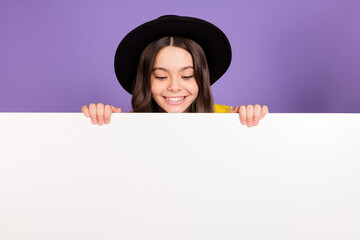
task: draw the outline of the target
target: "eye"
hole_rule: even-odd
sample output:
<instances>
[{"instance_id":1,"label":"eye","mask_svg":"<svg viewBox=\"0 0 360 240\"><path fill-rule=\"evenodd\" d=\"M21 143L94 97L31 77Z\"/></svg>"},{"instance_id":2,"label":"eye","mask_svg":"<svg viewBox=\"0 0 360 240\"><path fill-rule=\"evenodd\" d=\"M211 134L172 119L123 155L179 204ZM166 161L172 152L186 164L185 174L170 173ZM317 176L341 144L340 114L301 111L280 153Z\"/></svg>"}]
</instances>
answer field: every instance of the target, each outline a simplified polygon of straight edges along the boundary
<instances>
[{"instance_id":1,"label":"eye","mask_svg":"<svg viewBox=\"0 0 360 240\"><path fill-rule=\"evenodd\" d=\"M193 75L189 76L185 76L182 78L186 79L189 79L193 77Z\"/></svg>"},{"instance_id":2,"label":"eye","mask_svg":"<svg viewBox=\"0 0 360 240\"><path fill-rule=\"evenodd\" d=\"M166 78L166 77L155 76L155 78L162 80Z\"/></svg>"}]
</instances>

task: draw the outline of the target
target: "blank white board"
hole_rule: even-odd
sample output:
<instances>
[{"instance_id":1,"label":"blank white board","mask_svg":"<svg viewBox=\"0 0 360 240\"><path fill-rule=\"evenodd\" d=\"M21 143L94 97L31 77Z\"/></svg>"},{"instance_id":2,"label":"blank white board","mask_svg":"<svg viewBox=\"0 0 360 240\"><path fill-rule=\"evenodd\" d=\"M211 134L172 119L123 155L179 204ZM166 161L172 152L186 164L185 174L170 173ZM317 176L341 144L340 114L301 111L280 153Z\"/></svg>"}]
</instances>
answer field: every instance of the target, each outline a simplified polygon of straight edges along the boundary
<instances>
[{"instance_id":1,"label":"blank white board","mask_svg":"<svg viewBox=\"0 0 360 240\"><path fill-rule=\"evenodd\" d=\"M238 114L187 114L143 113L113 114L110 125L93 125L80 113L0 113L0 239L48 240L67 239L143 239L279 239L360 239L360 114L269 114L255 127L249 128L240 124Z\"/></svg>"}]
</instances>

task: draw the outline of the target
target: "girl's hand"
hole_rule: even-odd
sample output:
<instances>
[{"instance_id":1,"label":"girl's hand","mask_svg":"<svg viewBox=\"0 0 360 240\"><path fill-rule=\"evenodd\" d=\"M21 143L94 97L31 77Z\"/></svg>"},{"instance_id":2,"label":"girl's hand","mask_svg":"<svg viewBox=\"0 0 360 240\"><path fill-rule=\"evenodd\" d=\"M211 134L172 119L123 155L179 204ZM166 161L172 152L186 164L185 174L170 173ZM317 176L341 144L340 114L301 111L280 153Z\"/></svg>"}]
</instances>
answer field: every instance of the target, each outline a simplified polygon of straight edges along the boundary
<instances>
[{"instance_id":1,"label":"girl's hand","mask_svg":"<svg viewBox=\"0 0 360 240\"><path fill-rule=\"evenodd\" d=\"M96 106L93 102L89 106L85 105L82 106L81 111L87 117L91 117L91 120L93 124L97 124L101 125L110 123L110 118L112 113L120 113L122 109L112 106L113 105L108 105L104 106L104 104L100 103L99 102Z\"/></svg>"},{"instance_id":2,"label":"girl's hand","mask_svg":"<svg viewBox=\"0 0 360 240\"><path fill-rule=\"evenodd\" d=\"M239 113L240 115L240 121L242 125L247 125L248 127L257 126L259 121L263 119L267 113L269 113L267 105L263 105L262 107L258 104L254 105L256 106L251 105L243 106L245 105L237 106L237 107L230 110L230 113Z\"/></svg>"}]
</instances>

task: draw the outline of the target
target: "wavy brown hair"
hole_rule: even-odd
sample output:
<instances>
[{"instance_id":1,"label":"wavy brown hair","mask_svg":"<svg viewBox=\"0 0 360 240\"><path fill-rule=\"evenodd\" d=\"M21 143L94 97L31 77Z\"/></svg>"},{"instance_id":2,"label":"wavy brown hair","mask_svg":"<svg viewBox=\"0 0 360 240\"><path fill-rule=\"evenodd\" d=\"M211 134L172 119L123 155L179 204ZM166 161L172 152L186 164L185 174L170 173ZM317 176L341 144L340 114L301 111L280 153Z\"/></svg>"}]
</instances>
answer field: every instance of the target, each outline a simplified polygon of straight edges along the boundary
<instances>
[{"instance_id":1,"label":"wavy brown hair","mask_svg":"<svg viewBox=\"0 0 360 240\"><path fill-rule=\"evenodd\" d=\"M159 112L159 106L152 97L150 80L156 56L161 49L167 46L174 46L184 49L190 53L193 59L194 65L194 77L198 86L199 91L196 99L185 112L201 112L205 113L214 112L214 104L210 86L210 76L205 54L203 50L199 44L192 40L184 37L172 36L174 37L163 37L149 44L143 51L140 57L138 65L137 72L133 87L131 104L134 112Z\"/></svg>"}]
</instances>

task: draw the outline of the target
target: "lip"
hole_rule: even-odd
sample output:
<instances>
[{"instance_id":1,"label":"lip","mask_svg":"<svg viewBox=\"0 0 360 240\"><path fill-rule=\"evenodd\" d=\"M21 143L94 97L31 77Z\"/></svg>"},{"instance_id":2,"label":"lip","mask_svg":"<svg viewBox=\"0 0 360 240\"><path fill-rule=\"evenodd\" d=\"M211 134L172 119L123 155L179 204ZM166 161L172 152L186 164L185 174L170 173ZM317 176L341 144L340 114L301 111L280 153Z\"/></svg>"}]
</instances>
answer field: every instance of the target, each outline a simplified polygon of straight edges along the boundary
<instances>
[{"instance_id":1,"label":"lip","mask_svg":"<svg viewBox=\"0 0 360 240\"><path fill-rule=\"evenodd\" d=\"M178 98L187 97L185 96L165 96L163 97L170 98Z\"/></svg>"},{"instance_id":2,"label":"lip","mask_svg":"<svg viewBox=\"0 0 360 240\"><path fill-rule=\"evenodd\" d=\"M182 100L178 101L174 102L176 101L169 101L165 98L168 98L164 96L163 97L164 99L168 104L173 105L177 105L181 104L185 101L187 96L173 97L168 97L169 98L180 98L184 97Z\"/></svg>"}]
</instances>

